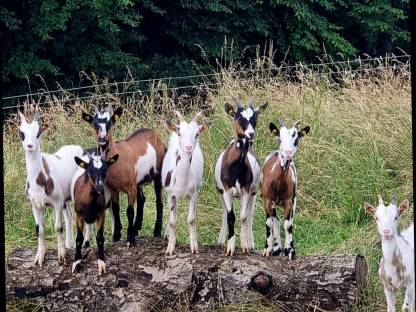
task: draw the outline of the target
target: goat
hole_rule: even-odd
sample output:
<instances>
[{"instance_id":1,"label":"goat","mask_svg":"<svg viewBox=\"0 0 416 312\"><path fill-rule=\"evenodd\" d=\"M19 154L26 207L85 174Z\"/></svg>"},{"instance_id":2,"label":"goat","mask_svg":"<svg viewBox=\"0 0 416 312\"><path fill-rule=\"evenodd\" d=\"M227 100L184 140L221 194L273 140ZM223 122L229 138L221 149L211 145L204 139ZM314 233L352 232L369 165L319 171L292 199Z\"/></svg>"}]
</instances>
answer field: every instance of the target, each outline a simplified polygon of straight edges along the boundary
<instances>
[{"instance_id":1,"label":"goat","mask_svg":"<svg viewBox=\"0 0 416 312\"><path fill-rule=\"evenodd\" d=\"M105 153L107 161L115 154L119 154L120 160L113 166L109 167L107 182L112 194L112 210L113 208L115 227L113 237L113 241L118 241L121 237L121 224L119 210L119 193L123 192L127 194L128 200L127 215L128 219L127 240L128 246L134 245L136 237L142 226L145 198L142 187L143 186L153 181L156 198L156 205L157 215L154 230L154 236L161 236L162 221L163 215L162 191L161 174L162 164L166 151L166 147L154 130L141 128L137 130L125 140L114 142L112 134L112 127L122 114L123 110L120 106L113 112L110 104L103 113L100 113L97 107L94 107L94 115L82 112L82 118L93 126L96 137L99 144L101 152ZM134 203L137 195L137 212L134 224Z\"/></svg>"},{"instance_id":2,"label":"goat","mask_svg":"<svg viewBox=\"0 0 416 312\"><path fill-rule=\"evenodd\" d=\"M222 224L218 242L222 247L225 243L226 233L228 224L228 241L226 254L233 256L235 249L235 239L234 230L235 216L232 205L233 197L239 197L241 206L240 215L241 228L240 237L241 248L243 252L248 252L249 249L254 250L255 248L252 228L253 218L253 211L255 203L256 193L260 175L260 167L254 155L251 147L255 134L255 129L258 116L260 112L264 111L268 104L267 102L263 103L259 108L255 109L253 101L251 100L248 108L244 108L241 102L234 98L236 105L236 110L228 103L225 104L225 111L234 118L235 124L235 132L236 138L231 141L228 148L220 154L215 167L215 175L216 185L221 197L223 216Z\"/></svg>"},{"instance_id":3,"label":"goat","mask_svg":"<svg viewBox=\"0 0 416 312\"><path fill-rule=\"evenodd\" d=\"M98 249L98 269L99 275L106 272L106 268L104 260L104 233L105 209L110 205L111 193L106 184L107 175L109 167L118 161L119 155L115 154L106 161L104 157L88 154L88 163L86 157L81 158L75 157L74 159L79 168L74 175L71 184L71 195L75 205L77 232L76 243L76 249L75 260L72 266L72 273L81 269L81 250L84 239L83 232L85 222L90 228L95 221L97 225L97 231L96 238ZM110 207L113 223L113 232L114 230L114 216Z\"/></svg>"},{"instance_id":4,"label":"goat","mask_svg":"<svg viewBox=\"0 0 416 312\"><path fill-rule=\"evenodd\" d=\"M396 311L396 304L395 291L403 287L406 288L405 298L402 306L402 310L415 311L415 282L414 259L414 227L413 223L403 232L398 232L397 219L409 208L409 202L406 198L397 208L397 202L394 197L392 202L386 207L382 198L379 194L378 197L379 201L377 209L365 201L364 208L368 214L374 217L378 227L378 231L382 239L382 256L379 267L379 274L382 280L387 302L387 311L392 312Z\"/></svg>"},{"instance_id":5,"label":"goat","mask_svg":"<svg viewBox=\"0 0 416 312\"><path fill-rule=\"evenodd\" d=\"M276 206L281 206L284 211L285 246L284 251L285 255L292 259L295 255L295 251L293 241L293 220L296 208L296 198L297 176L294 161L294 156L297 150L300 139L310 131L309 125L299 131L297 127L300 121L295 122L292 127L287 128L282 120L280 122L280 130L275 124L271 123L269 125L270 132L275 135L280 144L279 150L267 156L262 172L261 185L261 191L263 199L266 216L266 239L264 255L269 257L273 250L273 255L277 255L281 254L280 224L275 210Z\"/></svg>"},{"instance_id":6,"label":"goat","mask_svg":"<svg viewBox=\"0 0 416 312\"><path fill-rule=\"evenodd\" d=\"M181 199L186 197L189 201L187 222L189 227L191 253L198 253L198 248L196 230L196 206L198 191L202 184L204 158L198 142L198 135L207 129L207 125L198 125L197 120L201 113L196 114L190 123L187 123L179 112L175 111L179 118L179 125L169 123L168 126L173 131L171 135L166 155L163 162L162 171L162 181L164 181L164 188L168 195L168 205L170 214L167 229L169 239L166 254L173 255L175 251L176 237L177 200Z\"/></svg>"},{"instance_id":7,"label":"goat","mask_svg":"<svg viewBox=\"0 0 416 312\"><path fill-rule=\"evenodd\" d=\"M32 211L35 219L36 227L36 234L38 238L38 247L35 259L35 265L43 266L46 251L44 235L44 228L43 211L46 206L53 206L55 215L55 230L57 235L58 245L58 261L66 261L66 248L73 248L72 217L68 201L70 200L70 185L72 177L77 169L77 167L73 160L74 156L82 156L83 150L79 145L69 145L63 146L54 154L45 153L41 152L40 141L41 134L46 129L41 127L38 112L35 113L32 122L28 122L23 114L19 112L21 123L19 130L20 139L25 154L27 178L25 192L32 204ZM65 221L65 245L63 239L63 233L62 222L63 216Z\"/></svg>"}]
</instances>

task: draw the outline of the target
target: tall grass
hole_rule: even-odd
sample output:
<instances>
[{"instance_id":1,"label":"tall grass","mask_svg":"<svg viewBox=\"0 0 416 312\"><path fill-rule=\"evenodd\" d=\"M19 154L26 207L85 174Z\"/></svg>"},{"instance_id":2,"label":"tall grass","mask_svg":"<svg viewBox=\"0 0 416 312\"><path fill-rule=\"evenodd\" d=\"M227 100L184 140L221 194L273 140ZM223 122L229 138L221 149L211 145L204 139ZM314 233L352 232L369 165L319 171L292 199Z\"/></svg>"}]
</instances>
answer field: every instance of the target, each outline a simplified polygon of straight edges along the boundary
<instances>
[{"instance_id":1,"label":"tall grass","mask_svg":"<svg viewBox=\"0 0 416 312\"><path fill-rule=\"evenodd\" d=\"M375 72L362 71L358 73L344 70L341 83L336 83L326 75L306 75L308 68L297 72L297 82L292 82L282 76L259 75L241 76L228 69L221 72L216 78L219 84L216 90L205 88L199 97L189 99L186 95L178 96L162 88L148 95L133 94L126 99L113 94L86 102L75 101L71 107L63 107L69 94L49 98L51 104L42 110L42 122L50 127L42 136L42 151L53 152L65 144L79 144L86 149L95 143L90 126L81 120L81 111L90 109L90 103L102 105L111 101L114 106L123 105L126 113L114 127L114 139L123 139L139 127L152 127L167 142L169 134L163 122L174 118L173 109L177 106L188 117L203 108L210 127L209 131L199 137L205 160L204 180L198 200L198 239L201 244L215 244L220 230L221 218L221 205L214 181L215 160L233 137L233 122L224 112L224 102L231 101L231 96L240 97L245 103L252 96L257 104L267 99L269 108L259 117L254 149L260 163L264 164L265 156L277 148L277 143L268 130L268 123L283 118L289 124L301 118L303 125L310 125L311 131L301 142L296 157L298 177L298 201L294 229L294 242L299 256L323 254L356 253L364 255L370 269L369 282L364 302L356 307L356 311L377 311L385 309L385 298L376 271L381 254L380 240L374 223L364 212L363 204L366 200L374 204L378 193L386 199L397 193L400 200L408 198L413 204L410 83L408 67L400 71L388 68ZM24 195L25 173L24 155L18 137L18 119L12 116L3 126L4 158L6 253L19 246L36 246L34 223L29 202ZM151 187L145 187L146 200L142 235L152 236L155 219L155 200ZM258 195L254 218L254 233L257 250L264 247L265 223L262 199ZM183 203L179 209L177 236L180 243L189 243L186 222L186 207ZM52 211L47 209L45 220L45 233L49 248L55 246ZM126 197L122 195L121 216L123 224L123 240L126 235ZM400 221L401 228L409 224L413 216L413 207ZM239 306L226 309L253 311L261 310L259 306ZM110 241L110 226L106 226L106 240ZM274 305L261 307L261 309L277 310ZM164 227L168 219L167 208L164 212ZM240 208L236 205L237 216Z\"/></svg>"}]
</instances>

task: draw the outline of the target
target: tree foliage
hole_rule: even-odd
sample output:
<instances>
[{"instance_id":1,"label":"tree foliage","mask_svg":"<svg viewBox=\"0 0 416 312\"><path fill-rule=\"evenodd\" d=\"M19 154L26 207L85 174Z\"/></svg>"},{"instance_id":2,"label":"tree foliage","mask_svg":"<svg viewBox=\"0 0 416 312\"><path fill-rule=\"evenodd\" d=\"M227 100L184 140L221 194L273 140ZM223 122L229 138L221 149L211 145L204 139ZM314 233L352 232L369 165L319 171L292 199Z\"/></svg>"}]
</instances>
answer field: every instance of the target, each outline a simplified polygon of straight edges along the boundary
<instances>
[{"instance_id":1,"label":"tree foliage","mask_svg":"<svg viewBox=\"0 0 416 312\"><path fill-rule=\"evenodd\" d=\"M317 55L352 57L363 52L375 56L397 51L397 47L410 51L409 16L409 0L332 0L187 0L170 1L154 0L24 0L6 2L0 6L2 45L2 80L5 86L4 94L27 90L27 79L36 84L38 74L48 83L58 81L65 86L79 83L79 72L94 73L101 77L107 77L111 80L122 79L129 68L135 76L143 78L193 73L210 69L224 56L224 42L232 43L231 57L238 58L243 62L248 61L268 42L273 42L274 61L315 61Z\"/></svg>"}]
</instances>

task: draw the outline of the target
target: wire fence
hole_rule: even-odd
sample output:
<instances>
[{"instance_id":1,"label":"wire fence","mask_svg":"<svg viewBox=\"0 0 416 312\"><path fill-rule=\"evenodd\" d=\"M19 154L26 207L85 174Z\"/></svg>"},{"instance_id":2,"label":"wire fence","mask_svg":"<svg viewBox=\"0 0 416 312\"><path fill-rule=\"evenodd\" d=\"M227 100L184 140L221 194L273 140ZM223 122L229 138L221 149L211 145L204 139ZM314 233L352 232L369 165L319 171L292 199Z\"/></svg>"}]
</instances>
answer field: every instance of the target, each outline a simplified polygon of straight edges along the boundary
<instances>
[{"instance_id":1,"label":"wire fence","mask_svg":"<svg viewBox=\"0 0 416 312\"><path fill-rule=\"evenodd\" d=\"M225 75L229 77L246 77L255 74L257 79L261 81L277 79L281 78L291 80L296 80L313 76L325 75L331 77L352 77L356 74L366 74L371 75L379 71L388 69L395 70L410 69L411 55L404 54L399 56L389 56L377 58L357 59L351 60L305 64L300 63L293 65L282 64L278 66L274 65L269 66L236 70L231 69L214 73L195 75L157 78L153 79L131 80L119 82L111 82L95 84L74 88L50 90L43 90L39 92L3 97L2 110L15 109L21 106L21 102L28 101L33 101L39 105L45 105L54 103L53 97L57 97L59 94L66 95L64 101L87 101L105 98L111 95L123 96L136 94L141 95L159 91L169 91L204 90L220 86ZM170 84L188 80L188 84L176 86ZM82 95L82 92L88 94L90 95ZM122 87L122 91L119 91L119 87ZM99 90L105 88L104 92Z\"/></svg>"}]
</instances>

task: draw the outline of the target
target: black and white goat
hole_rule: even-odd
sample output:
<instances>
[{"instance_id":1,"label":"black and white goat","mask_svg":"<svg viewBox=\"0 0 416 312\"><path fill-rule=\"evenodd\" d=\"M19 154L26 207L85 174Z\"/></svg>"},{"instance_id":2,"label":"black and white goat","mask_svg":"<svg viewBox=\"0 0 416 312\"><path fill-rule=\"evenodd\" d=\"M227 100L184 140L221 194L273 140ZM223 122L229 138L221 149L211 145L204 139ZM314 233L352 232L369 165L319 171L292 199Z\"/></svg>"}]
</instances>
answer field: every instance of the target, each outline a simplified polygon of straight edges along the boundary
<instances>
[{"instance_id":1,"label":"black and white goat","mask_svg":"<svg viewBox=\"0 0 416 312\"><path fill-rule=\"evenodd\" d=\"M402 306L402 310L415 311L415 278L414 255L414 227L413 223L403 232L398 231L397 219L409 208L409 200L404 200L398 207L395 198L387 207L379 194L379 202L377 208L366 202L364 208L368 214L374 217L382 240L382 256L379 267L379 274L384 285L384 289L387 302L387 311L392 312L396 311L396 304L395 291L401 288L406 288L405 298Z\"/></svg>"},{"instance_id":2,"label":"black and white goat","mask_svg":"<svg viewBox=\"0 0 416 312\"><path fill-rule=\"evenodd\" d=\"M204 158L198 142L198 137L201 132L207 129L207 125L198 125L197 120L201 113L197 114L190 123L186 122L180 113L176 112L179 118L179 124L169 124L169 128L173 131L171 135L167 152L163 162L162 173L162 181L164 181L164 189L168 193L169 221L167 228L169 242L165 253L171 255L175 252L176 236L177 201L183 198L188 198L189 203L187 222L189 227L190 243L191 253L197 253L198 249L196 229L196 219L197 197L199 189L202 185Z\"/></svg>"},{"instance_id":3,"label":"black and white goat","mask_svg":"<svg viewBox=\"0 0 416 312\"><path fill-rule=\"evenodd\" d=\"M26 184L26 195L30 200L32 204L32 209L36 224L36 233L38 237L38 248L34 263L41 267L44 263L46 250L44 236L44 222L43 211L45 206L53 206L55 215L55 229L58 241L58 257L59 261L66 261L66 248L73 248L72 217L68 202L71 198L70 187L72 178L78 167L73 160L75 156L81 157L83 153L83 149L77 145L69 145L63 146L54 154L42 153L40 146L40 138L43 130L40 125L38 112L36 112L32 122L28 122L23 114L19 112L21 123L19 131L20 139L25 153L27 177ZM62 222L64 218L65 222L65 244L63 236L63 227Z\"/></svg>"},{"instance_id":4,"label":"black and white goat","mask_svg":"<svg viewBox=\"0 0 416 312\"><path fill-rule=\"evenodd\" d=\"M217 188L221 196L223 215L222 225L218 241L219 244L223 246L225 242L228 224L228 236L227 255L233 255L235 250L235 236L234 232L235 216L232 205L233 197L239 197L241 206L240 215L241 228L240 237L241 248L243 252L255 249L255 245L252 228L253 218L253 210L255 205L256 191L260 176L260 167L252 150L251 145L254 138L257 119L258 115L267 107L268 103L266 102L256 109L252 100L247 108L244 108L240 100L234 99L236 105L236 109L226 102L225 109L228 114L234 118L235 124L235 132L236 138L232 140L228 148L220 154L215 167L215 177Z\"/></svg>"},{"instance_id":5,"label":"black and white goat","mask_svg":"<svg viewBox=\"0 0 416 312\"><path fill-rule=\"evenodd\" d=\"M276 206L281 206L284 211L285 246L284 251L285 255L292 259L295 255L295 251L293 241L293 222L296 206L296 198L297 176L294 161L294 156L296 152L301 138L309 132L309 125L301 130L297 128L300 121L295 122L291 128L286 127L283 121L280 121L280 129L271 122L269 126L270 130L276 137L280 145L278 150L267 156L262 172L261 185L261 189L266 217L266 239L264 255L268 256L273 252L274 256L281 254L280 224L275 210Z\"/></svg>"},{"instance_id":6,"label":"black and white goat","mask_svg":"<svg viewBox=\"0 0 416 312\"><path fill-rule=\"evenodd\" d=\"M106 184L106 181L109 167L118 161L119 155L115 154L107 160L100 156L87 154L88 157L85 156L81 158L77 157L74 158L76 164L80 167L76 172L73 177L71 185L71 195L75 205L77 232L76 243L76 249L75 260L72 267L72 271L75 272L81 268L81 249L84 241L84 237L83 233L85 224L91 228L93 223L96 222L97 228L96 238L98 249L98 271L100 275L106 272L106 268L104 260L104 233L105 209L111 205L111 193ZM113 222L113 233L114 231L114 218L111 206L110 212ZM88 230L86 235L90 235L90 230Z\"/></svg>"},{"instance_id":7,"label":"black and white goat","mask_svg":"<svg viewBox=\"0 0 416 312\"><path fill-rule=\"evenodd\" d=\"M94 115L82 112L82 118L93 126L95 135L100 146L100 150L105 153L107 162L114 154L119 154L120 160L113 166L109 167L107 182L112 194L112 207L115 219L115 225L113 241L118 241L121 237L121 224L119 210L119 192L127 194L128 200L127 215L128 219L127 240L129 246L135 244L135 238L142 226L145 198L142 187L149 183L154 182L157 215L154 230L154 236L161 236L163 212L162 191L161 172L163 160L166 152L166 146L154 130L141 128L137 130L125 140L114 141L112 134L112 127L122 114L122 108L120 107L113 112L110 104L103 113L100 113L97 107L94 107ZM134 221L134 204L136 200L137 195L137 209L136 218Z\"/></svg>"}]
</instances>

